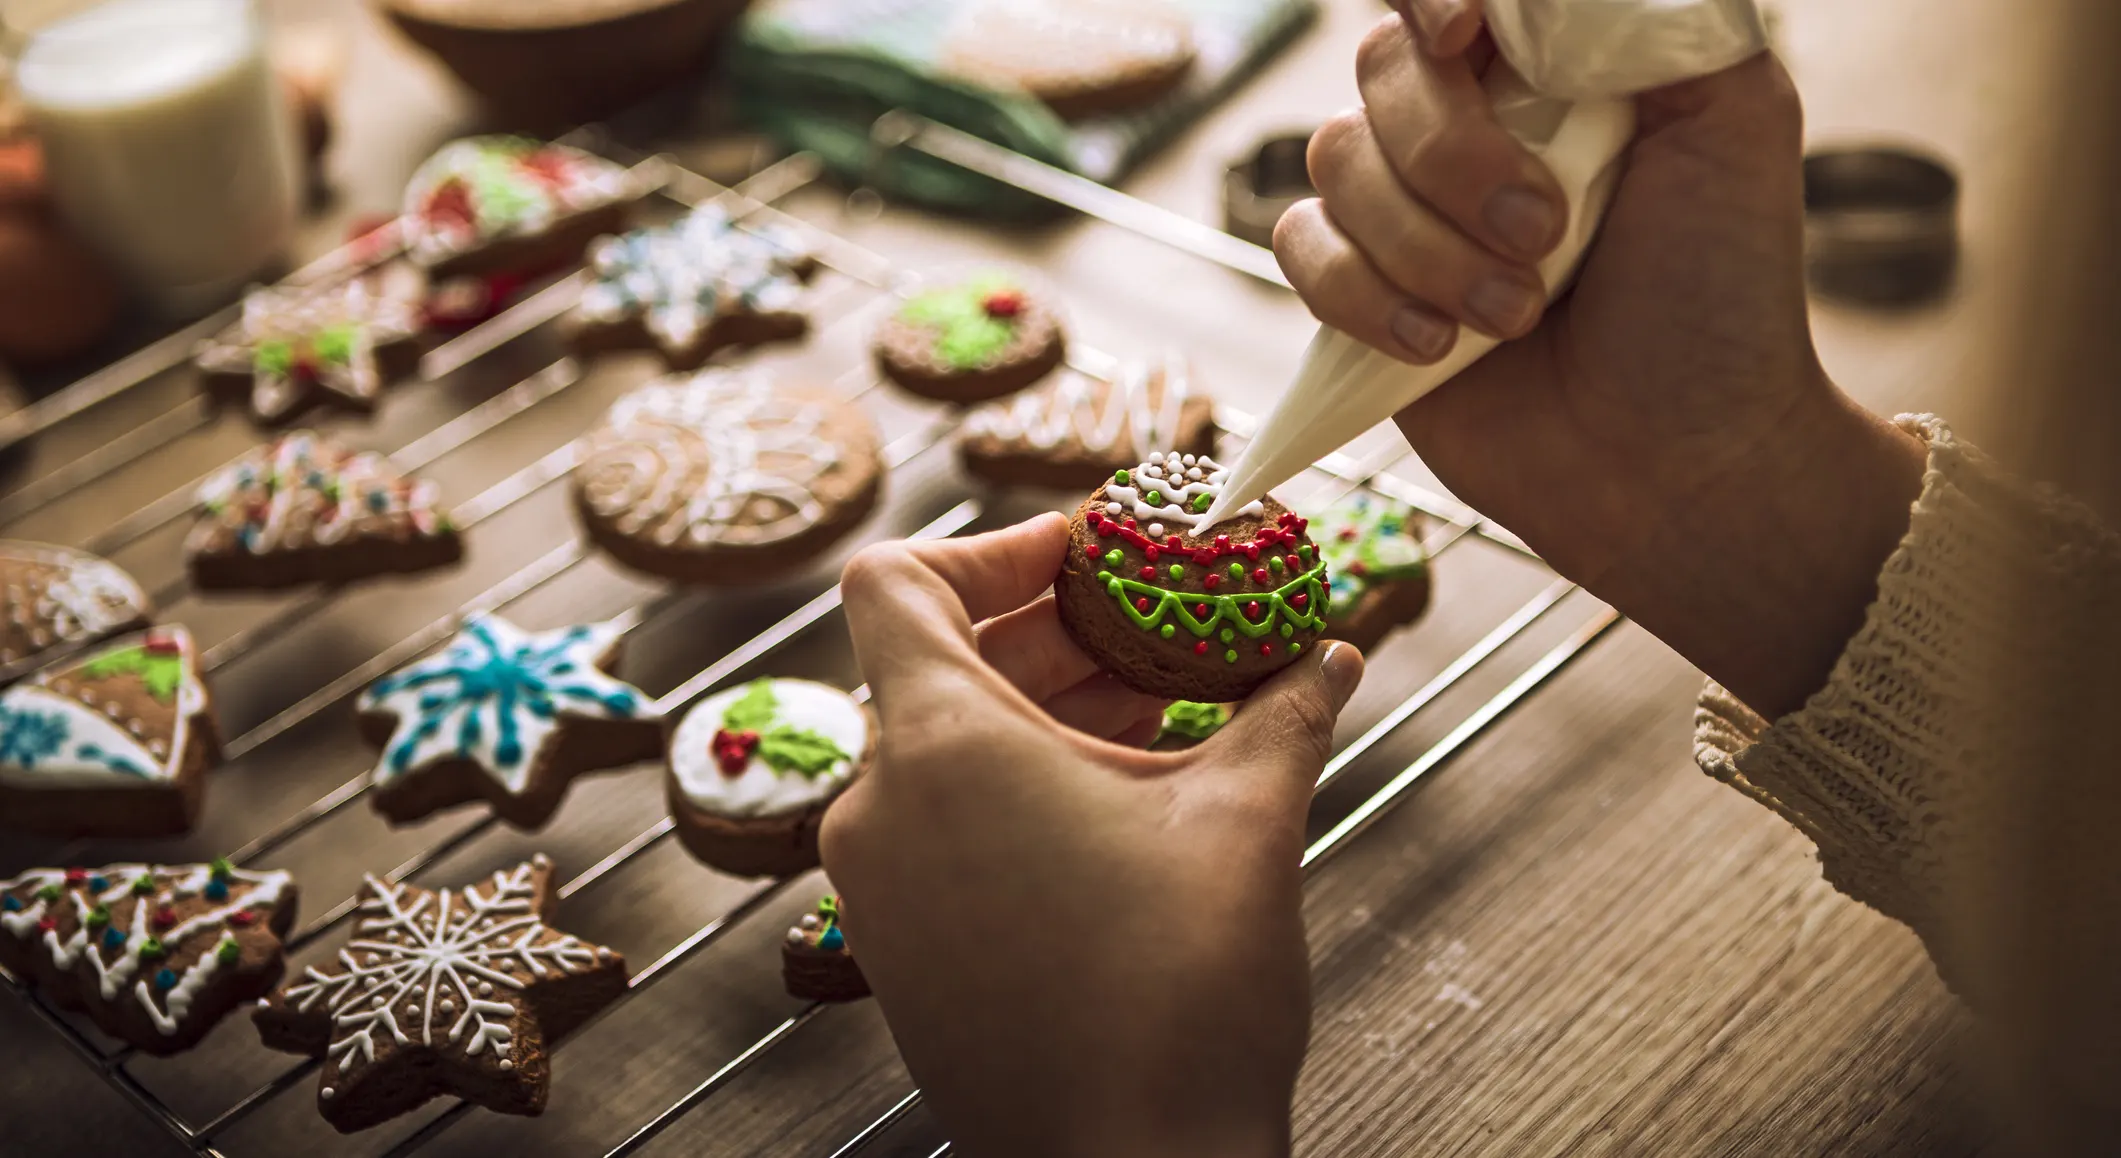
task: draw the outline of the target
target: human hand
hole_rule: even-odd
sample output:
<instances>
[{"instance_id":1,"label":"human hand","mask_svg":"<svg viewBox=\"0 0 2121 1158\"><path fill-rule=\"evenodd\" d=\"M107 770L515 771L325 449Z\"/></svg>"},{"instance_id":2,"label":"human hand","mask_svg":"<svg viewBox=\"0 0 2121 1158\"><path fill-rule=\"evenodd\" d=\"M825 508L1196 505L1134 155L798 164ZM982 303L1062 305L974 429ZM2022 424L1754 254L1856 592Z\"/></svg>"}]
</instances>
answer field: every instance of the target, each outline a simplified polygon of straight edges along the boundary
<instances>
[{"instance_id":1,"label":"human hand","mask_svg":"<svg viewBox=\"0 0 2121 1158\"><path fill-rule=\"evenodd\" d=\"M1793 706L1818 685L1870 599L1876 570L1903 532L1921 469L1921 446L1848 401L1824 375L1810 340L1802 271L1802 109L1786 72L1765 53L1719 74L1638 96L1639 128L1605 223L1570 293L1549 310L1534 265L1556 245L1565 223L1562 197L1546 168L1496 122L1480 82L1496 55L1479 25L1480 0L1398 0L1407 17L1389 16L1363 42L1356 65L1365 107L1330 120L1313 139L1309 164L1322 198L1294 207L1277 228L1276 253L1318 318L1410 363L1435 362L1451 349L1460 322L1506 341L1397 418L1415 450L1457 496L1514 531L1560 570L1618 606L1770 716Z\"/></svg>"},{"instance_id":2,"label":"human hand","mask_svg":"<svg viewBox=\"0 0 2121 1158\"><path fill-rule=\"evenodd\" d=\"M910 1068L961 1150L970 1155L1274 1155L1288 1152L1290 1098L1308 1037L1308 964L1299 909L1304 823L1312 786L1329 752L1334 718L1361 676L1360 654L1341 644L1318 649L1255 694L1221 733L1186 753L1152 753L1101 737L1146 741L1163 707L1105 678L1061 629L1048 588L1068 546L1066 519L1053 515L970 539L872 546L851 560L843 579L849 625L882 722L876 764L827 813L821 839L825 865L845 898L845 932Z\"/></svg>"}]
</instances>

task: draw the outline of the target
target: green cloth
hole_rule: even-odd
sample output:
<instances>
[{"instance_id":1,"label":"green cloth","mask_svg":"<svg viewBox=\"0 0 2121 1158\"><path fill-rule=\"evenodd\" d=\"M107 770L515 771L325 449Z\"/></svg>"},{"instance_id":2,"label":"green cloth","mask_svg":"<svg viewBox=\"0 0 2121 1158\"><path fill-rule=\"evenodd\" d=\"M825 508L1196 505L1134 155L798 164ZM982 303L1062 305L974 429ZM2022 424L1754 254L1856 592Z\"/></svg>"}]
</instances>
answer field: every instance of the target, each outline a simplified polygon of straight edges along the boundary
<instances>
[{"instance_id":1,"label":"green cloth","mask_svg":"<svg viewBox=\"0 0 2121 1158\"><path fill-rule=\"evenodd\" d=\"M900 108L986 139L1038 160L1108 184L1219 101L1316 16L1316 0L1171 0L1193 15L1197 60L1185 83L1167 97L1133 112L1067 124L1036 99L947 79L934 71L948 29L968 0L764 0L746 15L731 43L725 67L732 80L740 117L790 147L815 152L832 172L897 197L946 209L1020 215L1051 208L1044 200L911 149L897 149L880 158L870 144L870 125L885 112Z\"/></svg>"}]
</instances>

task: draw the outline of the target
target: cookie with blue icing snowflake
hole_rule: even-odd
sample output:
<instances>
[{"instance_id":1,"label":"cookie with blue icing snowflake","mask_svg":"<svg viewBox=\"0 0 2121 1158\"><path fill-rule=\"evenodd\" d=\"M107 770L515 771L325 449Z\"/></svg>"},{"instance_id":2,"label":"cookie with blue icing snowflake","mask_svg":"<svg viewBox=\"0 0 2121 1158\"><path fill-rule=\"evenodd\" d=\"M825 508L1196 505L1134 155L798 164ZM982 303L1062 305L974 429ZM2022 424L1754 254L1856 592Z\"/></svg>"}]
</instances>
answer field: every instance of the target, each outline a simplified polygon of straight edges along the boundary
<instances>
[{"instance_id":1,"label":"cookie with blue icing snowflake","mask_svg":"<svg viewBox=\"0 0 2121 1158\"><path fill-rule=\"evenodd\" d=\"M552 818L574 776L651 759L661 752L662 715L652 699L610 674L619 659L624 627L608 622L528 632L490 613L474 613L443 650L380 679L363 692L356 707L364 736L383 753L371 775L371 798L378 811L395 823L411 823L444 808L484 800L504 819L521 828L536 830Z\"/></svg>"},{"instance_id":2,"label":"cookie with blue icing snowflake","mask_svg":"<svg viewBox=\"0 0 2121 1158\"><path fill-rule=\"evenodd\" d=\"M579 353L640 349L656 350L671 370L698 369L717 349L799 339L809 331L809 319L799 308L804 284L818 266L815 256L800 234L781 225L738 226L719 205L701 205L670 224L600 239L589 252L591 282L569 318L570 340Z\"/></svg>"},{"instance_id":3,"label":"cookie with blue icing snowflake","mask_svg":"<svg viewBox=\"0 0 2121 1158\"><path fill-rule=\"evenodd\" d=\"M199 676L192 639L184 628L165 625L79 653L0 693L0 825L60 835L145 837L181 833L193 827L203 800L206 772L219 760L219 744L207 690Z\"/></svg>"},{"instance_id":4,"label":"cookie with blue icing snowflake","mask_svg":"<svg viewBox=\"0 0 2121 1158\"><path fill-rule=\"evenodd\" d=\"M1358 491L1322 510L1313 521L1313 536L1328 567L1334 614L1329 636L1367 650L1377 645L1391 630L1416 620L1427 608L1431 590L1429 559L1422 542L1422 515L1410 504L1366 491Z\"/></svg>"}]
</instances>

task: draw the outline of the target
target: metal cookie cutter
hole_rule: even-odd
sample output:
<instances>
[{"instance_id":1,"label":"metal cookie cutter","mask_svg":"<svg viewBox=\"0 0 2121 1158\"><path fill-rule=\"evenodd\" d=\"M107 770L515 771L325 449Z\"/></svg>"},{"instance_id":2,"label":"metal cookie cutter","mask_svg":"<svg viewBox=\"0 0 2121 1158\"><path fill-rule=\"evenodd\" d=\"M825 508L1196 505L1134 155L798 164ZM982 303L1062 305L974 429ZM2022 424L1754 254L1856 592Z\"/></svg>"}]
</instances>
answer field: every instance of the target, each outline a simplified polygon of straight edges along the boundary
<instances>
[{"instance_id":1,"label":"metal cookie cutter","mask_svg":"<svg viewBox=\"0 0 2121 1158\"><path fill-rule=\"evenodd\" d=\"M1946 161L1917 151L1889 146L1821 150L1804 159L1807 265L1813 286L1823 295L1874 305L1910 305L1935 297L1949 285L1957 263L1958 177Z\"/></svg>"},{"instance_id":2,"label":"metal cookie cutter","mask_svg":"<svg viewBox=\"0 0 2121 1158\"><path fill-rule=\"evenodd\" d=\"M1303 131L1267 137L1249 154L1229 165L1225 175L1223 196L1225 232L1256 245L1271 248L1274 227L1282 214L1297 201L1317 195L1308 175L1306 155L1312 132Z\"/></svg>"}]
</instances>

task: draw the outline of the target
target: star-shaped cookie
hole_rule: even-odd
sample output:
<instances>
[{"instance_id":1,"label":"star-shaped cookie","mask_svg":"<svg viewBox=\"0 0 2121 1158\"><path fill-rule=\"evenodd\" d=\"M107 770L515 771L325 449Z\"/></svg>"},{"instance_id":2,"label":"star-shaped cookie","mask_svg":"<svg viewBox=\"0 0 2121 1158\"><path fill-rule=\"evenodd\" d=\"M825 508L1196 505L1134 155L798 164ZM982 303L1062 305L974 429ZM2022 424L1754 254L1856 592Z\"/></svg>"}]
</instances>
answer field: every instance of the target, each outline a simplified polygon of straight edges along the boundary
<instances>
[{"instance_id":1,"label":"star-shaped cookie","mask_svg":"<svg viewBox=\"0 0 2121 1158\"><path fill-rule=\"evenodd\" d=\"M541 855L459 891L366 879L353 937L329 966L305 968L302 977L260 1001L252 1017L265 1046L322 1058L317 1104L324 1119L347 1134L405 1114L438 1095L454 1095L498 1112L539 1115L548 1099L550 1044L623 994L628 979L621 955L549 927L556 896L550 859Z\"/></svg>"},{"instance_id":2,"label":"star-shaped cookie","mask_svg":"<svg viewBox=\"0 0 2121 1158\"><path fill-rule=\"evenodd\" d=\"M384 752L372 775L374 806L393 822L409 823L442 808L484 799L511 824L533 830L551 819L574 775L655 758L662 750L661 715L647 695L608 674L619 658L623 628L612 622L527 632L490 613L474 613L443 650L379 680L362 693L357 707L364 735Z\"/></svg>"},{"instance_id":3,"label":"star-shaped cookie","mask_svg":"<svg viewBox=\"0 0 2121 1158\"><path fill-rule=\"evenodd\" d=\"M375 407L384 382L411 370L421 323L417 304L397 294L377 291L363 278L323 288L258 288L245 297L241 321L223 333L201 343L193 358L205 376L208 392L226 403L246 405L261 423L283 423L318 403L365 411Z\"/></svg>"},{"instance_id":4,"label":"star-shaped cookie","mask_svg":"<svg viewBox=\"0 0 2121 1158\"><path fill-rule=\"evenodd\" d=\"M594 281L584 292L571 320L573 343L580 352L649 348L657 350L671 369L696 369L718 348L801 338L808 330L808 318L796 309L804 283L818 265L812 252L797 232L777 226L738 227L721 207L704 204L671 224L599 240L589 254Z\"/></svg>"}]
</instances>

